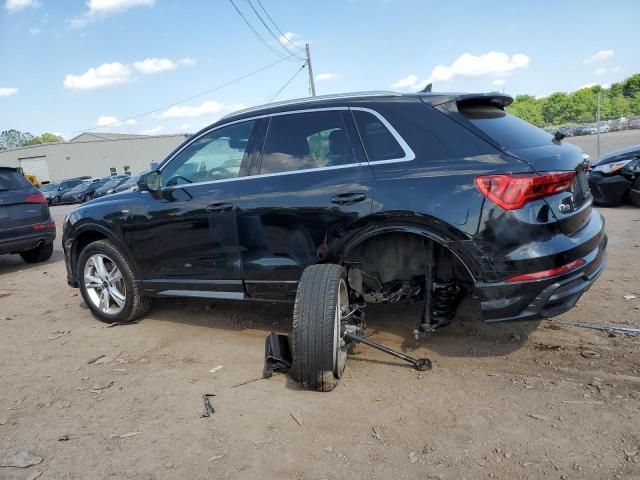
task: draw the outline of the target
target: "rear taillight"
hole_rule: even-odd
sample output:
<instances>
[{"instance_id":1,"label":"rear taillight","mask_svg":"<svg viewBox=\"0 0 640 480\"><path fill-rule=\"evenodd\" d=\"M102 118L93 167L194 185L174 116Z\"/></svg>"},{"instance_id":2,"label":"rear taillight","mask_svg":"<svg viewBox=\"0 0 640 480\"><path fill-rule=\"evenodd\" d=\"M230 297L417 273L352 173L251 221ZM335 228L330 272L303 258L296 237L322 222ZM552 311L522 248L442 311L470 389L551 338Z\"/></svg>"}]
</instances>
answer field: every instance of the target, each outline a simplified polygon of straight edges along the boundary
<instances>
[{"instance_id":1,"label":"rear taillight","mask_svg":"<svg viewBox=\"0 0 640 480\"><path fill-rule=\"evenodd\" d=\"M481 193L505 210L515 210L523 207L526 203L568 190L571 186L575 176L575 172L546 172L531 174L503 174L480 176L476 178L475 183Z\"/></svg>"},{"instance_id":2,"label":"rear taillight","mask_svg":"<svg viewBox=\"0 0 640 480\"><path fill-rule=\"evenodd\" d=\"M584 259L581 258L567 264L552 269L536 272L519 275L509 278L505 281L511 283L519 282L539 280L552 277L566 273L567 273L580 267L586 263Z\"/></svg>"},{"instance_id":3,"label":"rear taillight","mask_svg":"<svg viewBox=\"0 0 640 480\"><path fill-rule=\"evenodd\" d=\"M56 227L55 222L50 222L52 223L36 224L32 226L33 230L41 231L42 230L48 230L55 229Z\"/></svg>"},{"instance_id":4,"label":"rear taillight","mask_svg":"<svg viewBox=\"0 0 640 480\"><path fill-rule=\"evenodd\" d=\"M43 194L41 193L37 193L35 194L31 194L26 197L25 202L26 203L35 203L46 204L47 202Z\"/></svg>"}]
</instances>

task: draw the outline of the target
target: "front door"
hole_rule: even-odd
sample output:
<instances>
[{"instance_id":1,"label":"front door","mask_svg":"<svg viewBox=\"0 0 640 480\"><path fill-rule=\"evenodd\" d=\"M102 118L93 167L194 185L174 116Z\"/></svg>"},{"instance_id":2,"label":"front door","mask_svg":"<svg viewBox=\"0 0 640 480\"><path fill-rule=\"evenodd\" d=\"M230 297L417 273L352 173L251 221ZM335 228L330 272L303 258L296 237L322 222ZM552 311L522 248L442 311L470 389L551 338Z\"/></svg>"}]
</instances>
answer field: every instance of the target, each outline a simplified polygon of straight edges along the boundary
<instances>
[{"instance_id":1,"label":"front door","mask_svg":"<svg viewBox=\"0 0 640 480\"><path fill-rule=\"evenodd\" d=\"M243 298L243 291L236 223L235 186L247 170L256 121L245 121L217 128L198 136L161 167L162 189L159 193L142 192L134 206L130 244L140 268L145 290L149 293L189 296L209 296L219 298Z\"/></svg>"},{"instance_id":2,"label":"front door","mask_svg":"<svg viewBox=\"0 0 640 480\"><path fill-rule=\"evenodd\" d=\"M326 260L333 246L348 234L354 223L371 212L372 206L373 176L356 135L350 113L345 107L299 112L284 112L271 116L264 139L262 155L256 154L251 169L252 175L237 182L238 233L243 274L248 294L254 298L286 299L294 296L298 280L306 266Z\"/></svg>"}]
</instances>

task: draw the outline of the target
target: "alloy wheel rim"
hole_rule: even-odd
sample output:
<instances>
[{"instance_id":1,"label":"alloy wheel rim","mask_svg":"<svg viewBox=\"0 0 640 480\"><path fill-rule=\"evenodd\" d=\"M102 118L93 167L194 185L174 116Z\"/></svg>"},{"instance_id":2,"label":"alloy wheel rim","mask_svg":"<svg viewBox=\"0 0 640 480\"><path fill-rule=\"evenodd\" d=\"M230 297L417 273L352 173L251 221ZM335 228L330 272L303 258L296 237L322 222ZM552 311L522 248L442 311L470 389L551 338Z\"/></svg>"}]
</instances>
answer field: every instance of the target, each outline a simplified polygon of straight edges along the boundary
<instances>
[{"instance_id":1,"label":"alloy wheel rim","mask_svg":"<svg viewBox=\"0 0 640 480\"><path fill-rule=\"evenodd\" d=\"M105 314L116 315L122 311L126 302L126 288L122 274L115 262L107 256L102 254L94 254L86 261L84 269L84 283L87 294L93 306Z\"/></svg>"},{"instance_id":2,"label":"alloy wheel rim","mask_svg":"<svg viewBox=\"0 0 640 480\"><path fill-rule=\"evenodd\" d=\"M342 278L339 283L338 298L334 319L334 335L333 368L333 372L336 378L341 378L345 368L347 353L347 346L344 340L344 334L345 332L342 323L343 316L347 314L349 301L347 287L345 282Z\"/></svg>"}]
</instances>

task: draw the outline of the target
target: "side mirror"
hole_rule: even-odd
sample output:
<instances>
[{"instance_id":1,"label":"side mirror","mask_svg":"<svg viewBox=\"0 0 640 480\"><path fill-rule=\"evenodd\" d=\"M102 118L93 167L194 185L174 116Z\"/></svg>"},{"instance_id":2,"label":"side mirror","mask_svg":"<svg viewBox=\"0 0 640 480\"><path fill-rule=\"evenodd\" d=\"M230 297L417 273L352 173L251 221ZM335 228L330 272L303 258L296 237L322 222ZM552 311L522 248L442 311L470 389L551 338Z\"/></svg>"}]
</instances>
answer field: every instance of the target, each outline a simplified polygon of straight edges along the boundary
<instances>
[{"instance_id":1,"label":"side mirror","mask_svg":"<svg viewBox=\"0 0 640 480\"><path fill-rule=\"evenodd\" d=\"M158 171L153 171L141 176L138 181L138 189L141 191L157 192L161 190L162 184L161 173Z\"/></svg>"}]
</instances>

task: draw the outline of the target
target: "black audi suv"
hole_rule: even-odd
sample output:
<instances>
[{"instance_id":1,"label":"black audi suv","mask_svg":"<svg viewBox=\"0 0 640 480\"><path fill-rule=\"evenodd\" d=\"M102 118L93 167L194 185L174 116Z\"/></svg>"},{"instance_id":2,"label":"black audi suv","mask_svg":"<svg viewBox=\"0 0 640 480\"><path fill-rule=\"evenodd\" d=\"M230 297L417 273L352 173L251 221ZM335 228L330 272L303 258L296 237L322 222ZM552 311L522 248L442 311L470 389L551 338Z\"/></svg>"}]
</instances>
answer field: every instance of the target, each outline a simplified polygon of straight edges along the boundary
<instances>
[{"instance_id":1,"label":"black audi suv","mask_svg":"<svg viewBox=\"0 0 640 480\"><path fill-rule=\"evenodd\" d=\"M154 170L138 178L138 190L94 200L71 212L65 222L63 238L69 285L77 287L94 315L105 322L130 321L145 314L153 297L195 297L215 299L294 301L292 375L308 388L331 391L343 372L350 333L362 329L359 310L366 303L424 301L424 313L416 322L415 335L448 325L463 297L473 294L480 299L481 316L488 322L547 318L570 310L605 268L607 240L602 217L593 207L586 177L587 166L579 149L505 112L513 98L499 94L463 94L371 92L320 97L271 104L234 113L190 137Z\"/></svg>"},{"instance_id":2,"label":"black audi suv","mask_svg":"<svg viewBox=\"0 0 640 480\"><path fill-rule=\"evenodd\" d=\"M16 168L0 166L0 254L19 254L26 262L33 263L47 261L53 253L53 244L56 234L56 228L43 193L26 180L22 174Z\"/></svg>"}]
</instances>

